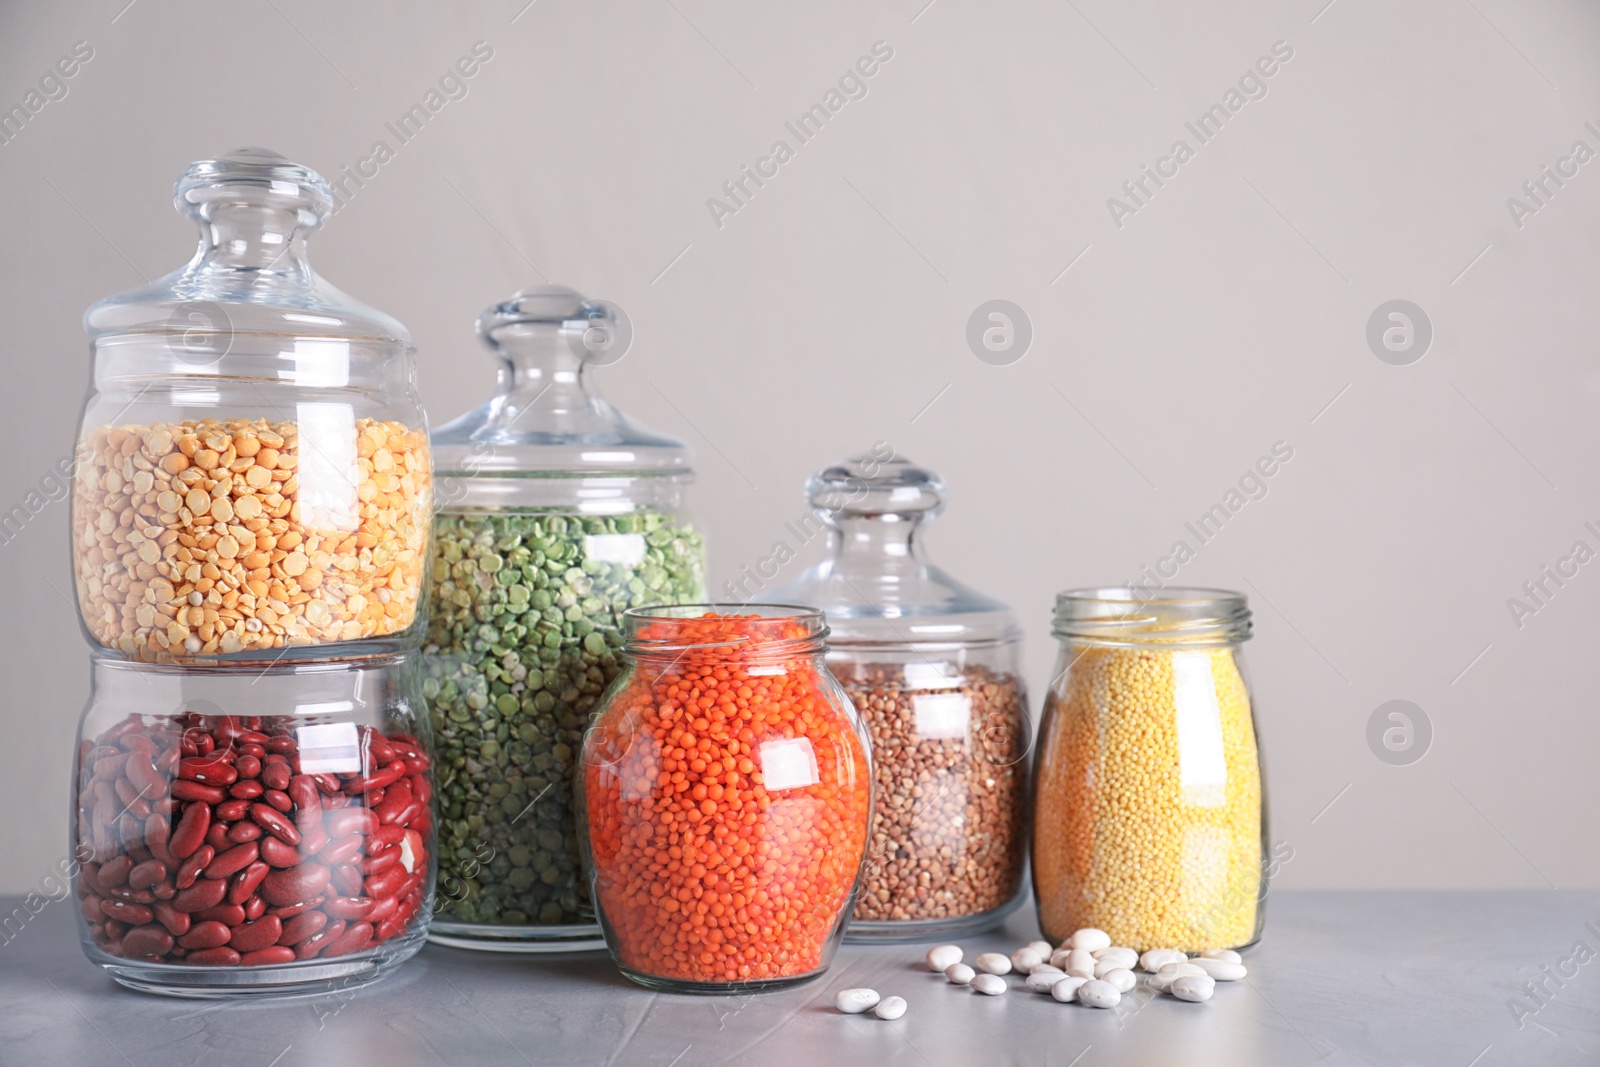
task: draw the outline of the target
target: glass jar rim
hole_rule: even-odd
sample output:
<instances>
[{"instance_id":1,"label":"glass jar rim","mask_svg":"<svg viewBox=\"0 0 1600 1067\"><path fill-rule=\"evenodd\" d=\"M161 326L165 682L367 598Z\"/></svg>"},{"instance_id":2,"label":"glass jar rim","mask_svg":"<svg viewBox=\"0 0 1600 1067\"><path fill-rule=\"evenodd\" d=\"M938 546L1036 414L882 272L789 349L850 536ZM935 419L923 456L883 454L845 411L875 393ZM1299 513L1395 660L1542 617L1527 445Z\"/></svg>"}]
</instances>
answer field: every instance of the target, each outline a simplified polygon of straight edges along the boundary
<instances>
[{"instance_id":1,"label":"glass jar rim","mask_svg":"<svg viewBox=\"0 0 1600 1067\"><path fill-rule=\"evenodd\" d=\"M1201 587L1170 587L1148 590L1130 586L1085 588L1062 591L1056 597L1053 634L1059 638L1104 645L1170 645L1203 646L1230 645L1249 639L1252 631L1251 615L1245 594L1225 589Z\"/></svg>"},{"instance_id":2,"label":"glass jar rim","mask_svg":"<svg viewBox=\"0 0 1600 1067\"><path fill-rule=\"evenodd\" d=\"M735 602L709 602L677 605L648 605L627 609L622 616L625 635L624 653L635 656L671 655L692 651L718 650L744 655L802 655L824 651L829 630L822 610L808 606L788 604L746 604ZM695 640L690 633L693 624L715 619L747 623L751 633L729 635L727 640ZM786 625L799 627L801 632L783 636L780 632ZM658 632L646 635L648 629Z\"/></svg>"}]
</instances>

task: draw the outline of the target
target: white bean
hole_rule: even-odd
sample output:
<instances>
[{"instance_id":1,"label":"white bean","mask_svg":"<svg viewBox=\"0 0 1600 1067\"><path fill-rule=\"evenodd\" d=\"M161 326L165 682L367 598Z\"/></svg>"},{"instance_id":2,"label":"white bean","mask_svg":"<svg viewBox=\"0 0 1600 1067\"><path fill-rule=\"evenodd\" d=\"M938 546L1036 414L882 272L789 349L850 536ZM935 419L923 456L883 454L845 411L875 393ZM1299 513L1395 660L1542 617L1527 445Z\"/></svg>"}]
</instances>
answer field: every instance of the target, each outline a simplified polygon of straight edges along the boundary
<instances>
[{"instance_id":1,"label":"white bean","mask_svg":"<svg viewBox=\"0 0 1600 1067\"><path fill-rule=\"evenodd\" d=\"M1049 992L1055 1000L1066 1003L1074 1001L1080 988L1085 985L1087 980L1079 977L1068 976L1053 984Z\"/></svg>"},{"instance_id":2,"label":"white bean","mask_svg":"<svg viewBox=\"0 0 1600 1067\"><path fill-rule=\"evenodd\" d=\"M1069 953L1063 969L1067 974L1089 979L1093 979L1096 962L1088 951L1080 949L1074 949Z\"/></svg>"},{"instance_id":3,"label":"white bean","mask_svg":"<svg viewBox=\"0 0 1600 1067\"><path fill-rule=\"evenodd\" d=\"M1197 967L1216 981L1236 981L1244 978L1248 972L1246 967L1241 964L1224 960L1201 957L1191 961L1191 966Z\"/></svg>"},{"instance_id":4,"label":"white bean","mask_svg":"<svg viewBox=\"0 0 1600 1067\"><path fill-rule=\"evenodd\" d=\"M1181 951L1174 949L1158 948L1146 951L1139 959L1139 965L1145 970L1151 973L1156 973L1163 965L1173 962L1182 962L1187 960L1187 955Z\"/></svg>"},{"instance_id":5,"label":"white bean","mask_svg":"<svg viewBox=\"0 0 1600 1067\"><path fill-rule=\"evenodd\" d=\"M1009 957L999 953L985 953L979 955L975 961L978 970L996 976L1007 974L1012 970L1012 963Z\"/></svg>"},{"instance_id":6,"label":"white bean","mask_svg":"<svg viewBox=\"0 0 1600 1067\"><path fill-rule=\"evenodd\" d=\"M1179 999L1192 1002L1203 1002L1211 999L1215 986L1214 980L1205 975L1184 975L1177 978L1171 983L1170 990L1171 994Z\"/></svg>"},{"instance_id":7,"label":"white bean","mask_svg":"<svg viewBox=\"0 0 1600 1067\"><path fill-rule=\"evenodd\" d=\"M1064 968L1067 961L1070 955L1073 950L1069 947L1063 946L1052 953L1048 960L1051 965Z\"/></svg>"},{"instance_id":8,"label":"white bean","mask_svg":"<svg viewBox=\"0 0 1600 1067\"><path fill-rule=\"evenodd\" d=\"M1039 953L1031 947L1024 947L1012 953L1010 959L1013 969L1025 973L1047 960L1048 955Z\"/></svg>"},{"instance_id":9,"label":"white bean","mask_svg":"<svg viewBox=\"0 0 1600 1067\"><path fill-rule=\"evenodd\" d=\"M1186 960L1168 963L1164 965L1156 972L1158 977L1166 978L1169 982L1177 977L1188 975L1206 975L1205 970L1195 964Z\"/></svg>"},{"instance_id":10,"label":"white bean","mask_svg":"<svg viewBox=\"0 0 1600 1067\"><path fill-rule=\"evenodd\" d=\"M875 1015L884 1020L894 1020L903 1016L907 1009L907 1002L899 996L891 996L884 999L873 1009Z\"/></svg>"},{"instance_id":11,"label":"white bean","mask_svg":"<svg viewBox=\"0 0 1600 1067\"><path fill-rule=\"evenodd\" d=\"M971 982L976 973L972 967L966 964L957 962L944 969L944 974L951 984L965 985Z\"/></svg>"},{"instance_id":12,"label":"white bean","mask_svg":"<svg viewBox=\"0 0 1600 1067\"><path fill-rule=\"evenodd\" d=\"M1048 992L1059 981L1068 977L1060 969L1045 967L1031 972L1025 982L1026 989L1037 992Z\"/></svg>"},{"instance_id":13,"label":"white bean","mask_svg":"<svg viewBox=\"0 0 1600 1067\"><path fill-rule=\"evenodd\" d=\"M1029 969L1027 973L1030 974L1043 970L1057 971L1064 973L1063 968L1049 963L1042 963Z\"/></svg>"},{"instance_id":14,"label":"white bean","mask_svg":"<svg viewBox=\"0 0 1600 1067\"><path fill-rule=\"evenodd\" d=\"M1035 951L1043 958L1046 959L1053 953L1053 947L1048 941L1038 940L1028 943L1026 947Z\"/></svg>"},{"instance_id":15,"label":"white bean","mask_svg":"<svg viewBox=\"0 0 1600 1067\"><path fill-rule=\"evenodd\" d=\"M1093 951L1109 947L1112 943L1108 934L1101 930L1094 928L1085 928L1077 931L1071 936L1070 943L1072 948Z\"/></svg>"},{"instance_id":16,"label":"white bean","mask_svg":"<svg viewBox=\"0 0 1600 1067\"><path fill-rule=\"evenodd\" d=\"M1226 949L1208 949L1201 953L1202 958L1221 960L1237 964L1242 962L1242 957L1237 951Z\"/></svg>"},{"instance_id":17,"label":"white bean","mask_svg":"<svg viewBox=\"0 0 1600 1067\"><path fill-rule=\"evenodd\" d=\"M839 1011L849 1014L860 1014L879 1004L880 996L876 991L869 988L851 988L837 992L835 998L835 1004Z\"/></svg>"},{"instance_id":18,"label":"white bean","mask_svg":"<svg viewBox=\"0 0 1600 1067\"><path fill-rule=\"evenodd\" d=\"M1121 994L1116 987L1102 980L1089 980L1077 990L1077 1000L1091 1007L1107 1009L1117 1006L1121 999Z\"/></svg>"},{"instance_id":19,"label":"white bean","mask_svg":"<svg viewBox=\"0 0 1600 1067\"><path fill-rule=\"evenodd\" d=\"M942 972L953 964L960 963L965 955L959 945L947 944L931 948L926 955L926 961L930 970Z\"/></svg>"},{"instance_id":20,"label":"white bean","mask_svg":"<svg viewBox=\"0 0 1600 1067\"><path fill-rule=\"evenodd\" d=\"M1008 987L1004 979L993 973L978 974L969 984L974 992L992 996L1002 995L1007 991Z\"/></svg>"},{"instance_id":21,"label":"white bean","mask_svg":"<svg viewBox=\"0 0 1600 1067\"><path fill-rule=\"evenodd\" d=\"M1131 970L1126 968L1114 968L1099 976L1101 980L1111 985L1121 993L1131 992L1137 984L1137 978Z\"/></svg>"},{"instance_id":22,"label":"white bean","mask_svg":"<svg viewBox=\"0 0 1600 1067\"><path fill-rule=\"evenodd\" d=\"M1138 965L1140 957L1134 949L1122 946L1113 946L1091 953L1098 962L1110 962L1117 966L1132 969Z\"/></svg>"}]
</instances>

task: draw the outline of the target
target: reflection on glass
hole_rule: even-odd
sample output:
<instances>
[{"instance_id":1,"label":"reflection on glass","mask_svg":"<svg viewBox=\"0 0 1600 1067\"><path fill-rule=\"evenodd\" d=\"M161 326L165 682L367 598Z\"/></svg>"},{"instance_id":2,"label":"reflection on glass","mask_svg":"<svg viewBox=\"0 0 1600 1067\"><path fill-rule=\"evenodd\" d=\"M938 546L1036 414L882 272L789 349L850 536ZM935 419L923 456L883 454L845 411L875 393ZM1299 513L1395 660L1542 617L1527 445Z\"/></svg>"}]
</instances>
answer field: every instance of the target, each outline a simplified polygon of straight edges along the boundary
<instances>
[{"instance_id":1,"label":"reflection on glass","mask_svg":"<svg viewBox=\"0 0 1600 1067\"><path fill-rule=\"evenodd\" d=\"M760 743L759 751L764 787L769 793L814 785L820 782L817 760L810 738L801 737Z\"/></svg>"},{"instance_id":2,"label":"reflection on glass","mask_svg":"<svg viewBox=\"0 0 1600 1067\"><path fill-rule=\"evenodd\" d=\"M358 525L357 438L354 413L351 404L310 402L296 404L300 442L298 475L300 518L305 527L317 530L354 531Z\"/></svg>"},{"instance_id":3,"label":"reflection on glass","mask_svg":"<svg viewBox=\"0 0 1600 1067\"><path fill-rule=\"evenodd\" d=\"M1219 807L1226 803L1227 772L1220 710L1208 652L1191 651L1172 653L1173 694L1181 788L1184 804L1203 807Z\"/></svg>"}]
</instances>

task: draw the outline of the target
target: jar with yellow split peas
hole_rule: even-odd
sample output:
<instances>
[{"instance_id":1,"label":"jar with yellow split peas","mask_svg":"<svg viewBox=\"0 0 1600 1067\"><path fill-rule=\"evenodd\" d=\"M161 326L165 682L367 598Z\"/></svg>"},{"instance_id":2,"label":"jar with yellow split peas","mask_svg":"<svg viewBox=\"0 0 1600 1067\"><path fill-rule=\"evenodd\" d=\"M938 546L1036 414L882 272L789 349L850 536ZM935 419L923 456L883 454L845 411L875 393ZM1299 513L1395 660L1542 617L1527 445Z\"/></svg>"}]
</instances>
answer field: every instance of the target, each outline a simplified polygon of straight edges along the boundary
<instances>
[{"instance_id":1,"label":"jar with yellow split peas","mask_svg":"<svg viewBox=\"0 0 1600 1067\"><path fill-rule=\"evenodd\" d=\"M83 319L91 340L92 381L73 458L72 539L76 588L83 626L94 645L132 660L181 664L256 659L274 662L389 654L419 643L431 520L431 470L426 423L416 385L415 354L404 326L385 314L357 303L320 279L307 261L306 240L332 209L332 190L316 172L262 149L247 148L189 166L176 182L175 205L199 226L198 250L188 265L152 283L93 305Z\"/></svg>"},{"instance_id":2,"label":"jar with yellow split peas","mask_svg":"<svg viewBox=\"0 0 1600 1067\"><path fill-rule=\"evenodd\" d=\"M1122 589L1071 590L1057 597L1053 630L1062 645L1037 740L1031 868L1041 929L1053 941L1086 927L1102 929L1120 946L1198 950L1252 946L1260 937L1267 886L1264 860L1267 823L1259 747L1240 648L1251 632L1250 611L1242 594L1210 589Z\"/></svg>"}]
</instances>

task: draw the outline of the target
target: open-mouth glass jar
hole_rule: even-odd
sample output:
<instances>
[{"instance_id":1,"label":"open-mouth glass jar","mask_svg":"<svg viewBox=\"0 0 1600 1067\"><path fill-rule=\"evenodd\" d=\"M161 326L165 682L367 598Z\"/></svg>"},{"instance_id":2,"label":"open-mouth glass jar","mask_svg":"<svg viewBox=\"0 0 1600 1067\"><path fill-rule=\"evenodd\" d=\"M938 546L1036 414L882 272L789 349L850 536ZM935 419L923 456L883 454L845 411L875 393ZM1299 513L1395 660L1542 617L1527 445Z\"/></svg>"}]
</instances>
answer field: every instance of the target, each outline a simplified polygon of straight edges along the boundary
<instances>
[{"instance_id":1,"label":"open-mouth glass jar","mask_svg":"<svg viewBox=\"0 0 1600 1067\"><path fill-rule=\"evenodd\" d=\"M439 487L424 664L440 759L441 898L430 937L451 946L506 951L566 951L604 947L578 859L573 797L577 757L590 716L606 687L621 670L622 613L635 606L704 599L705 545L683 502L692 475L686 446L638 427L593 392L594 367L619 358L629 339L619 311L562 287L526 289L479 316L479 338L500 360L499 391L486 404L437 430L433 436Z\"/></svg>"},{"instance_id":2,"label":"open-mouth glass jar","mask_svg":"<svg viewBox=\"0 0 1600 1067\"><path fill-rule=\"evenodd\" d=\"M422 590L431 517L428 443L409 335L395 319L353 301L317 277L307 258L307 239L331 209L330 187L316 172L262 149L243 149L189 166L176 182L175 203L201 229L198 251L186 266L148 285L98 302L83 318L91 340L93 380L83 411L74 462L72 532L76 585L82 623L92 645L137 661L193 663L252 659L277 663L391 653L415 646L420 638Z\"/></svg>"},{"instance_id":3,"label":"open-mouth glass jar","mask_svg":"<svg viewBox=\"0 0 1600 1067\"><path fill-rule=\"evenodd\" d=\"M1148 594L1128 588L1067 591L1057 597L1054 631L1062 644L1054 682L1046 697L1036 759L1032 863L1040 925L1047 937L1059 940L1084 927L1102 928L1118 945L1198 951L1252 946L1261 935L1266 891L1266 807L1251 696L1240 650L1251 631L1250 613L1244 595L1220 590L1167 588Z\"/></svg>"},{"instance_id":4,"label":"open-mouth glass jar","mask_svg":"<svg viewBox=\"0 0 1600 1067\"><path fill-rule=\"evenodd\" d=\"M316 992L368 983L416 953L424 942L434 891L433 771L429 730L414 656L370 657L354 663L320 662L263 670L238 664L214 665L205 670L139 663L101 654L93 661L93 690L80 727L71 836L81 938L86 955L127 987L188 997L266 996Z\"/></svg>"},{"instance_id":5,"label":"open-mouth glass jar","mask_svg":"<svg viewBox=\"0 0 1600 1067\"><path fill-rule=\"evenodd\" d=\"M862 867L872 803L868 744L854 708L826 667L824 616L813 608L714 604L636 609L626 615L625 669L607 694L584 741L580 797L584 854L596 907L610 952L627 977L652 988L680 992L725 993L777 988L813 978L827 969L849 917Z\"/></svg>"}]
</instances>

